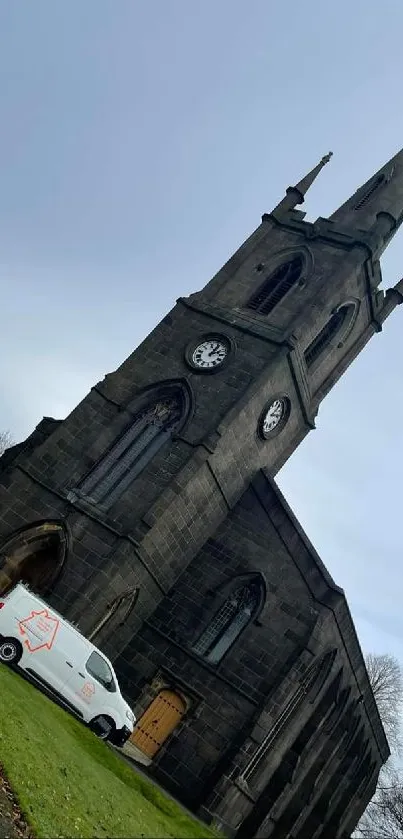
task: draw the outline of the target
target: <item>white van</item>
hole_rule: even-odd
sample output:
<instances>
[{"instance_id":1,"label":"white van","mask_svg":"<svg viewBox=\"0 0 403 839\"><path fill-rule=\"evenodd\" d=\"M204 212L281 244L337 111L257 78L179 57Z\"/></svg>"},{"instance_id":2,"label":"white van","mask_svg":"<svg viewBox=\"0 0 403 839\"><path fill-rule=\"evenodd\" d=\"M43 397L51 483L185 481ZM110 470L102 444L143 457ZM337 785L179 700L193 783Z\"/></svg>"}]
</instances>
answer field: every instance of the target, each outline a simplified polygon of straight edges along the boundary
<instances>
[{"instance_id":1,"label":"white van","mask_svg":"<svg viewBox=\"0 0 403 839\"><path fill-rule=\"evenodd\" d=\"M86 723L99 737L121 747L131 734L136 721L133 712L121 695L116 676L109 660L70 623L24 585L18 583L8 594L0 599L0 661L9 664L17 664L35 681L52 694Z\"/></svg>"}]
</instances>

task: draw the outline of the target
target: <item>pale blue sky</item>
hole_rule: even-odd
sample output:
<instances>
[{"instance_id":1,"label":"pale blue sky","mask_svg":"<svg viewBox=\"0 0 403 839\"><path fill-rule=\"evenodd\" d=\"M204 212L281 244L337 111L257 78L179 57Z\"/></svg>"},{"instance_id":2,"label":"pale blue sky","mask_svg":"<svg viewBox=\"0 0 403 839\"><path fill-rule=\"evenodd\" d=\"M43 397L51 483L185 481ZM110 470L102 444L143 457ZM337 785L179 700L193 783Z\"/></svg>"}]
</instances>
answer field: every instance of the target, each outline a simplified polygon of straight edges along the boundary
<instances>
[{"instance_id":1,"label":"pale blue sky","mask_svg":"<svg viewBox=\"0 0 403 839\"><path fill-rule=\"evenodd\" d=\"M179 297L203 286L281 197L285 189L331 149L335 155L310 193L305 207L311 219L328 214L402 145L401 70L403 5L395 0L288 3L265 0L68 0L37 0L27 3L3 2L0 6L0 285L1 289L0 428L9 428L19 440L45 415L64 417L96 381L120 363ZM364 649L393 652L402 659L401 495L403 403L401 391L403 308L394 315L323 404L315 430L280 474L279 484L337 582L345 588ZM384 286L393 285L403 274L403 230L383 260Z\"/></svg>"}]
</instances>

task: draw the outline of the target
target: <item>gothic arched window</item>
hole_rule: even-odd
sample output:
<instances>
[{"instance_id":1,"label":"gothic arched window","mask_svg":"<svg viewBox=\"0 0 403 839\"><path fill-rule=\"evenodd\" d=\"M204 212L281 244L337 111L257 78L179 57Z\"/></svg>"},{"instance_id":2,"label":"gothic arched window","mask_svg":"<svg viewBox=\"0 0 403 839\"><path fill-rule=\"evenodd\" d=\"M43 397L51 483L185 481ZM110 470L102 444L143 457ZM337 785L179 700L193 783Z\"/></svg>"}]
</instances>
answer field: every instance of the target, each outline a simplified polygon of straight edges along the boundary
<instances>
[{"instance_id":1,"label":"gothic arched window","mask_svg":"<svg viewBox=\"0 0 403 839\"><path fill-rule=\"evenodd\" d=\"M209 624L204 630L196 643L192 647L193 651L211 663L218 663L255 616L262 602L264 595L262 582L258 579L254 579L241 585L233 591L218 610Z\"/></svg>"},{"instance_id":2,"label":"gothic arched window","mask_svg":"<svg viewBox=\"0 0 403 839\"><path fill-rule=\"evenodd\" d=\"M268 315L274 308L297 283L299 281L303 268L303 260L301 256L297 256L292 259L278 266L268 277L256 292L249 300L247 304L247 308L251 309L262 315Z\"/></svg>"},{"instance_id":3,"label":"gothic arched window","mask_svg":"<svg viewBox=\"0 0 403 839\"><path fill-rule=\"evenodd\" d=\"M88 640L92 641L97 636L101 633L105 636L104 628L107 632L107 636L110 635L110 628L113 617L115 618L114 625L115 629L120 628L125 622L131 613L138 599L139 593L139 588L135 587L115 597L113 601L108 604L105 612L87 636ZM99 645L99 637L97 637L97 642Z\"/></svg>"},{"instance_id":4,"label":"gothic arched window","mask_svg":"<svg viewBox=\"0 0 403 839\"><path fill-rule=\"evenodd\" d=\"M324 326L309 345L304 354L306 364L308 368L312 366L343 326L350 311L353 307L347 304L342 306L335 312L331 316Z\"/></svg>"},{"instance_id":5,"label":"gothic arched window","mask_svg":"<svg viewBox=\"0 0 403 839\"><path fill-rule=\"evenodd\" d=\"M135 418L123 434L79 485L79 492L93 502L109 508L140 473L151 459L178 428L183 420L184 411L183 400L179 394L163 396L148 404Z\"/></svg>"}]
</instances>

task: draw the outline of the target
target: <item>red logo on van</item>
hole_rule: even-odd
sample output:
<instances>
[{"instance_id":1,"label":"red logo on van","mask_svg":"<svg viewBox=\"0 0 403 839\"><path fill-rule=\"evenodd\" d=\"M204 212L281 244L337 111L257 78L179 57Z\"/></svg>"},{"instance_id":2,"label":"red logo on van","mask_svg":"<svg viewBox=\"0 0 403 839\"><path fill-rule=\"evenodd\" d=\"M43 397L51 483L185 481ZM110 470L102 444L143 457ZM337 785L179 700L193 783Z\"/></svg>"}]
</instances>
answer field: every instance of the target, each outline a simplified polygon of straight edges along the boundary
<instances>
[{"instance_id":1,"label":"red logo on van","mask_svg":"<svg viewBox=\"0 0 403 839\"><path fill-rule=\"evenodd\" d=\"M46 609L39 611L32 611L30 615L26 619L19 621L19 631L22 636L27 636L23 642L26 648L31 652L46 648L50 650L54 642L59 626L60 620L50 615Z\"/></svg>"},{"instance_id":2,"label":"red logo on van","mask_svg":"<svg viewBox=\"0 0 403 839\"><path fill-rule=\"evenodd\" d=\"M88 682L86 682L81 690L81 695L82 693L83 698L90 700L92 696L95 692L95 687L92 683Z\"/></svg>"}]
</instances>

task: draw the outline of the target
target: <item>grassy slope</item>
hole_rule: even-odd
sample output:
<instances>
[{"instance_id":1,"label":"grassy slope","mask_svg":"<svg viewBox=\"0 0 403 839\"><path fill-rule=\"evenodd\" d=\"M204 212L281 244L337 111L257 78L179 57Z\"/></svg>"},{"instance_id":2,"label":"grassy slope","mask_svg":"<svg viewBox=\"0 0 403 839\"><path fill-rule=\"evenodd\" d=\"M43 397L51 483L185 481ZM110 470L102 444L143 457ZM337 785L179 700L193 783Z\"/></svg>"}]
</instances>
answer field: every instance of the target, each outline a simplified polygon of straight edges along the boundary
<instances>
[{"instance_id":1,"label":"grassy slope","mask_svg":"<svg viewBox=\"0 0 403 839\"><path fill-rule=\"evenodd\" d=\"M21 678L0 665L0 760L22 809L37 837L183 837L187 839L213 836L209 829L194 821L174 802L163 795L159 789L140 776L82 725Z\"/></svg>"}]
</instances>

